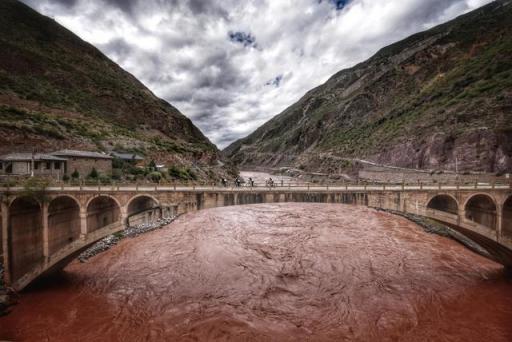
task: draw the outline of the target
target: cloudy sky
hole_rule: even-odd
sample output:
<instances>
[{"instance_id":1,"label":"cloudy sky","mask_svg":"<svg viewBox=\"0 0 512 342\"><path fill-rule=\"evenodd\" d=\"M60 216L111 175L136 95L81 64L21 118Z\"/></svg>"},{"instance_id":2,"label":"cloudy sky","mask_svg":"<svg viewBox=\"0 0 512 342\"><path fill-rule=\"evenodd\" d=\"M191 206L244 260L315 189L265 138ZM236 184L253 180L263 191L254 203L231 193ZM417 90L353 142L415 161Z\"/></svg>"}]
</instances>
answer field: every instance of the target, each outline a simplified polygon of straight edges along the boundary
<instances>
[{"instance_id":1,"label":"cloudy sky","mask_svg":"<svg viewBox=\"0 0 512 342\"><path fill-rule=\"evenodd\" d=\"M238 138L243 137L299 99L308 90L324 82L334 73L364 60L386 45L481 6L491 0L158 0L22 0L32 7L55 20L97 47L108 56L137 77L157 95L167 100L189 117L220 149Z\"/></svg>"}]
</instances>

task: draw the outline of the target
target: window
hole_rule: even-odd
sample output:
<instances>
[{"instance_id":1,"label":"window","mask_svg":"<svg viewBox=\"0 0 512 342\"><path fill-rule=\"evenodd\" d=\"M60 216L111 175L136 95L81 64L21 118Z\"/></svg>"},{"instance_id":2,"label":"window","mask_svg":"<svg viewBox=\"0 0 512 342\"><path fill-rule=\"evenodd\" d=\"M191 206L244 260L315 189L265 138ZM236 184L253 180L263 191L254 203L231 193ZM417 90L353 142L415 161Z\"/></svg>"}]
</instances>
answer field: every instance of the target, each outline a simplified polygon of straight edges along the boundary
<instances>
[{"instance_id":1,"label":"window","mask_svg":"<svg viewBox=\"0 0 512 342\"><path fill-rule=\"evenodd\" d=\"M3 163L0 162L0 170L4 169L3 168Z\"/></svg>"},{"instance_id":2,"label":"window","mask_svg":"<svg viewBox=\"0 0 512 342\"><path fill-rule=\"evenodd\" d=\"M51 162L46 162L46 169L51 169Z\"/></svg>"},{"instance_id":3,"label":"window","mask_svg":"<svg viewBox=\"0 0 512 342\"><path fill-rule=\"evenodd\" d=\"M54 165L54 169L59 170L61 169L61 162L55 162Z\"/></svg>"},{"instance_id":4,"label":"window","mask_svg":"<svg viewBox=\"0 0 512 342\"><path fill-rule=\"evenodd\" d=\"M40 168L40 162L36 161L34 164L34 169L37 170Z\"/></svg>"}]
</instances>

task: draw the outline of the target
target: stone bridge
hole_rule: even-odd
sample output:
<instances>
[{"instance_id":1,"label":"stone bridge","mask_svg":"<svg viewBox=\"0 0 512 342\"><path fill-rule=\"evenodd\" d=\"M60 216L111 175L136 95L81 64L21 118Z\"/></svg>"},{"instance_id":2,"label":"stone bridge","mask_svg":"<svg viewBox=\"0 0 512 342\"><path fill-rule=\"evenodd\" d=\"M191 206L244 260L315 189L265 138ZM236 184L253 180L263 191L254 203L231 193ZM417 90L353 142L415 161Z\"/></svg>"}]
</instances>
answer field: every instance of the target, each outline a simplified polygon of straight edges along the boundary
<instances>
[{"instance_id":1,"label":"stone bridge","mask_svg":"<svg viewBox=\"0 0 512 342\"><path fill-rule=\"evenodd\" d=\"M492 258L508 268L512 268L512 189L510 185L476 185L471 186L452 185L434 186L379 185L375 186L317 186L233 188L205 187L170 187L154 186L150 187L128 186L68 187L50 187L39 193L28 194L23 188L0 188L1 204L1 253L3 257L5 282L19 291L41 275L63 267L93 243L130 225L201 209L242 204L286 202L318 202L363 205L425 216L445 223L470 238L486 250Z\"/></svg>"}]
</instances>

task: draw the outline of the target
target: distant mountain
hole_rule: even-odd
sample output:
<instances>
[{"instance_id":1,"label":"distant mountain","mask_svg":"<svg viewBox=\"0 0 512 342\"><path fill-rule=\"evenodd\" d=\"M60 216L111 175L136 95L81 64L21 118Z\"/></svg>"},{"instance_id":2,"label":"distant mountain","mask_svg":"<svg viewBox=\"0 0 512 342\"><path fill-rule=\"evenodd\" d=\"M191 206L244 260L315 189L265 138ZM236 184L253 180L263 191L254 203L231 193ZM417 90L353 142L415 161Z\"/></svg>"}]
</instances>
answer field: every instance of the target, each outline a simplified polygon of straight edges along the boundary
<instances>
[{"instance_id":1,"label":"distant mountain","mask_svg":"<svg viewBox=\"0 0 512 342\"><path fill-rule=\"evenodd\" d=\"M229 158L244 167L256 165L299 167L308 170L338 170L344 163L341 158L361 158L388 165L429 169L455 169L456 159L460 170L476 170L492 172L512 171L512 1L501 0L492 3L449 22L413 36L383 49L367 61L337 73L324 84L310 91L297 102L259 128L249 136L230 145L223 151Z\"/></svg>"},{"instance_id":2,"label":"distant mountain","mask_svg":"<svg viewBox=\"0 0 512 342\"><path fill-rule=\"evenodd\" d=\"M42 152L65 148L96 150L110 150L114 149L131 151L154 158L159 162L172 161L185 164L198 163L204 165L216 163L218 150L191 121L170 104L156 96L138 80L104 55L100 51L57 23L15 0L0 0L0 154L12 151L37 151Z\"/></svg>"}]
</instances>

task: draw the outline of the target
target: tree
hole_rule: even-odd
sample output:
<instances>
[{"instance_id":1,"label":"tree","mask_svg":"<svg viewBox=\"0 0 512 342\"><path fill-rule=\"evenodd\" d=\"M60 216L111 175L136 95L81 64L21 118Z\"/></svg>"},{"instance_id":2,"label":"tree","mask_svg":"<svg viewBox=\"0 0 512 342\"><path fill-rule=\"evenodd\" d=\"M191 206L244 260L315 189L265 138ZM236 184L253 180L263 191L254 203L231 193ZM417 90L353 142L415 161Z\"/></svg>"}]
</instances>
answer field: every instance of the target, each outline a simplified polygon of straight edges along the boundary
<instances>
[{"instance_id":1,"label":"tree","mask_svg":"<svg viewBox=\"0 0 512 342\"><path fill-rule=\"evenodd\" d=\"M97 179L99 176L99 174L97 170L93 167L89 175L88 174L88 178L95 179Z\"/></svg>"},{"instance_id":2,"label":"tree","mask_svg":"<svg viewBox=\"0 0 512 342\"><path fill-rule=\"evenodd\" d=\"M25 196L34 198L41 202L47 201L47 192L46 190L50 183L48 179L36 177L32 177L28 179L23 183L23 188L22 195Z\"/></svg>"},{"instance_id":3,"label":"tree","mask_svg":"<svg viewBox=\"0 0 512 342\"><path fill-rule=\"evenodd\" d=\"M155 161L153 160L151 160L148 166L148 168L150 172L157 171L157 167Z\"/></svg>"},{"instance_id":4,"label":"tree","mask_svg":"<svg viewBox=\"0 0 512 342\"><path fill-rule=\"evenodd\" d=\"M71 178L75 180L78 179L79 179L80 175L78 171L75 169L73 173L71 174Z\"/></svg>"},{"instance_id":5,"label":"tree","mask_svg":"<svg viewBox=\"0 0 512 342\"><path fill-rule=\"evenodd\" d=\"M150 180L156 183L160 182L161 178L162 178L162 174L160 172L156 171L149 173Z\"/></svg>"}]
</instances>

